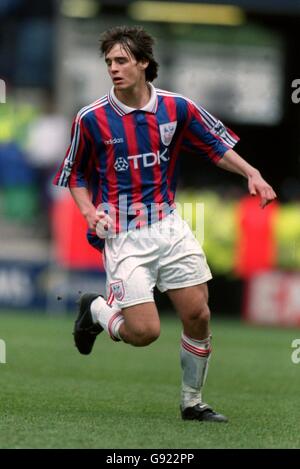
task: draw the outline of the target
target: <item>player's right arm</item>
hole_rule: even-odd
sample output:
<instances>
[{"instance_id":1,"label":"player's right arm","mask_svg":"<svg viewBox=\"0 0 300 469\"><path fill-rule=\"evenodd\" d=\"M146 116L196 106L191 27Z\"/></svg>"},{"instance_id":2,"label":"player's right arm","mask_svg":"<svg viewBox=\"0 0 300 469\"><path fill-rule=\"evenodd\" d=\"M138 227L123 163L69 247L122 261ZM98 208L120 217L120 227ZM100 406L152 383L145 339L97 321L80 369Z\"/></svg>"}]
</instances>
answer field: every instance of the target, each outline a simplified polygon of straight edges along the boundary
<instances>
[{"instance_id":1,"label":"player's right arm","mask_svg":"<svg viewBox=\"0 0 300 469\"><path fill-rule=\"evenodd\" d=\"M97 223L100 219L99 215L97 214L95 206L92 203L90 199L90 195L86 187L70 187L70 191L73 198L81 213L87 222L88 226L91 230L95 231Z\"/></svg>"},{"instance_id":2,"label":"player's right arm","mask_svg":"<svg viewBox=\"0 0 300 469\"><path fill-rule=\"evenodd\" d=\"M93 232L97 231L97 235L101 238L105 238L108 230L112 223L111 219L104 211L98 211L92 202L89 190L90 180L90 176L93 170L92 151L91 147L93 143L90 136L87 128L88 124L84 122L85 120L80 110L73 122L71 134L71 142L63 162L54 179L54 184L64 187L68 187L75 202L86 221L89 229Z\"/></svg>"},{"instance_id":3,"label":"player's right arm","mask_svg":"<svg viewBox=\"0 0 300 469\"><path fill-rule=\"evenodd\" d=\"M80 112L79 112L73 121L71 133L71 140L64 159L54 179L53 184L64 187L83 187L88 188L89 184L88 169L91 151L91 143L88 132Z\"/></svg>"},{"instance_id":4,"label":"player's right arm","mask_svg":"<svg viewBox=\"0 0 300 469\"><path fill-rule=\"evenodd\" d=\"M89 185L88 168L90 160L91 149L91 145L85 125L80 112L79 112L73 121L71 133L71 141L62 164L54 179L54 184L64 187L69 187L72 196L81 213L86 220L89 228L94 231L99 217L96 213L96 209L93 204L88 189Z\"/></svg>"},{"instance_id":5,"label":"player's right arm","mask_svg":"<svg viewBox=\"0 0 300 469\"><path fill-rule=\"evenodd\" d=\"M113 221L111 217L103 211L98 211L95 207L91 202L89 193L87 189L83 187L70 187L71 194L81 213L84 217L88 225L89 229L96 232L99 238L106 238L109 228L111 228Z\"/></svg>"}]
</instances>

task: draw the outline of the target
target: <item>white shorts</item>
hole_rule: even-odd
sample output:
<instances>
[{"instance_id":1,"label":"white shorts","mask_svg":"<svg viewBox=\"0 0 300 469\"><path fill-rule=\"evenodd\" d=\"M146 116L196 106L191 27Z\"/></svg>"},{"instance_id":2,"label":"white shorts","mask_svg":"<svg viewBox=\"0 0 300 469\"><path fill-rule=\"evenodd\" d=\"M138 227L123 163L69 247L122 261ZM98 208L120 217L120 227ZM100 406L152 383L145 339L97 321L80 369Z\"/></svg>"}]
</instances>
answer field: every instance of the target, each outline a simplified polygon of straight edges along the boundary
<instances>
[{"instance_id":1,"label":"white shorts","mask_svg":"<svg viewBox=\"0 0 300 469\"><path fill-rule=\"evenodd\" d=\"M153 291L155 284L161 292L173 289L182 288L204 283L213 277L207 264L204 252L185 221L174 211L162 220L153 224L149 227L144 227L139 230L126 231L119 234L115 237L106 239L104 253L104 261L107 277L107 300L110 305L114 301L121 308L154 301Z\"/></svg>"}]
</instances>

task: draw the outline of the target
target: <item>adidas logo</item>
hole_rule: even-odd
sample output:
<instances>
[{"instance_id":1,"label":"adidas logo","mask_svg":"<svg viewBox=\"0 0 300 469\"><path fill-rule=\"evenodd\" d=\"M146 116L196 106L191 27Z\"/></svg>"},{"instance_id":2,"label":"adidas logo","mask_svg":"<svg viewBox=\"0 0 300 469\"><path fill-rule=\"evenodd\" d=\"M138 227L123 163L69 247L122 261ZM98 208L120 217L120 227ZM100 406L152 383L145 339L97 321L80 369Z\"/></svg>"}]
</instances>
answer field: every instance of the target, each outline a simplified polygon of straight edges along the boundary
<instances>
[{"instance_id":1,"label":"adidas logo","mask_svg":"<svg viewBox=\"0 0 300 469\"><path fill-rule=\"evenodd\" d=\"M107 145L111 145L115 144L122 143L124 142L123 138L114 138L110 139L103 142Z\"/></svg>"}]
</instances>

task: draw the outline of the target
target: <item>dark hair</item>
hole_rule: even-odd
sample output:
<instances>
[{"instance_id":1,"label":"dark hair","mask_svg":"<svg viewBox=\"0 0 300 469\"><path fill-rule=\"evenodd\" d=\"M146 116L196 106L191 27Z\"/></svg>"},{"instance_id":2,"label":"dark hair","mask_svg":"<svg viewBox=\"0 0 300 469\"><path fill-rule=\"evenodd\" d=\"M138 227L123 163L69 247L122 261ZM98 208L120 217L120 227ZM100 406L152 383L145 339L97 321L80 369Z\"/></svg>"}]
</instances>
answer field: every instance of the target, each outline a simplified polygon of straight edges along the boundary
<instances>
[{"instance_id":1,"label":"dark hair","mask_svg":"<svg viewBox=\"0 0 300 469\"><path fill-rule=\"evenodd\" d=\"M153 53L153 47L154 41L153 37L144 30L143 27L137 26L129 27L131 26L118 26L105 31L100 38L100 47L102 54L107 54L116 44L120 44L127 52L134 56L137 61L148 61L149 63L145 71L146 79L147 81L151 82L156 78L159 65L154 58Z\"/></svg>"}]
</instances>

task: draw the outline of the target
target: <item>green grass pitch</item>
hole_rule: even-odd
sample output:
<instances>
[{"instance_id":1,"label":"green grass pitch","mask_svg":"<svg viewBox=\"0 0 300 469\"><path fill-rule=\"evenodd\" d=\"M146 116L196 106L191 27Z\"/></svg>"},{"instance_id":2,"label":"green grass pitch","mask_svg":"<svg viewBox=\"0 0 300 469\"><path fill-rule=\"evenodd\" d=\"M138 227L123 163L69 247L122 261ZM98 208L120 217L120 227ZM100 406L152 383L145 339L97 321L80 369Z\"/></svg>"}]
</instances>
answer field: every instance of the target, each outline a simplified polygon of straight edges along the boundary
<instances>
[{"instance_id":1,"label":"green grass pitch","mask_svg":"<svg viewBox=\"0 0 300 469\"><path fill-rule=\"evenodd\" d=\"M73 345L72 335L73 318L1 313L0 318L0 338L6 342L7 364L0 364L1 401L0 422L0 448L7 448L195 448L300 448L299 430L300 412L299 400L300 366L291 362L291 341L300 336L300 330L250 327L236 321L212 319L213 354L203 399L230 418L229 424L219 424L181 421L179 413L180 367L179 356L180 322L169 317L162 318L162 333L158 341L146 348L136 348L112 341L103 333L98 337L93 353L89 356L80 356Z\"/></svg>"}]
</instances>

